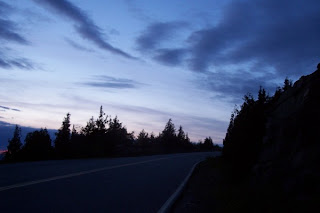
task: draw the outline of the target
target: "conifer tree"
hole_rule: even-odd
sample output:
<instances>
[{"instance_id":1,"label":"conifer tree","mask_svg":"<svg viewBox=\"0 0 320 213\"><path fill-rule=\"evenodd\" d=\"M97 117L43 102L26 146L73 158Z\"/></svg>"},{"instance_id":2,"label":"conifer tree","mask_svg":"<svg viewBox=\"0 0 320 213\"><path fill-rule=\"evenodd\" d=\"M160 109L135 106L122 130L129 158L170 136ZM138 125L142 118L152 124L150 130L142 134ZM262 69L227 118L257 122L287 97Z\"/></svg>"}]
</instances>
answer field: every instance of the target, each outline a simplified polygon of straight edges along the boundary
<instances>
[{"instance_id":1,"label":"conifer tree","mask_svg":"<svg viewBox=\"0 0 320 213\"><path fill-rule=\"evenodd\" d=\"M56 134L55 145L56 150L58 155L62 157L66 157L68 154L70 143L70 135L71 137L70 130L70 113L67 113L67 114L62 123L62 125Z\"/></svg>"},{"instance_id":2,"label":"conifer tree","mask_svg":"<svg viewBox=\"0 0 320 213\"><path fill-rule=\"evenodd\" d=\"M52 147L51 144L51 139L49 134L46 128L44 129L41 128L38 132L38 130L33 132L28 133L25 140L25 144L22 149L22 151L26 160L47 160L51 158Z\"/></svg>"},{"instance_id":3,"label":"conifer tree","mask_svg":"<svg viewBox=\"0 0 320 213\"><path fill-rule=\"evenodd\" d=\"M13 136L8 142L9 143L7 147L8 150L5 157L6 160L15 160L17 159L17 155L18 153L21 149L22 145L21 140L21 128L17 125L16 124Z\"/></svg>"}]
</instances>

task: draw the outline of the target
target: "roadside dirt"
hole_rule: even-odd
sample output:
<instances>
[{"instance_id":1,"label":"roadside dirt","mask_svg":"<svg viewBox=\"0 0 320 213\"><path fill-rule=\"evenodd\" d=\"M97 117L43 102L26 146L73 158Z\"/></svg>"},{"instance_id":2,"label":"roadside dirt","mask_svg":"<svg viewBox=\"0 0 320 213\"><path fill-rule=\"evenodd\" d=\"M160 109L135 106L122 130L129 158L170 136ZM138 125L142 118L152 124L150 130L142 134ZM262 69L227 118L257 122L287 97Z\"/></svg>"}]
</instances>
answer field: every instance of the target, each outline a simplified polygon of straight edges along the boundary
<instances>
[{"instance_id":1,"label":"roadside dirt","mask_svg":"<svg viewBox=\"0 0 320 213\"><path fill-rule=\"evenodd\" d=\"M214 200L214 194L217 189L217 185L220 179L218 169L214 166L212 161L206 161L202 162L198 165L190 179L182 195L172 208L172 212L177 213L188 213L195 212L199 213L206 212L211 212L215 211L216 204Z\"/></svg>"}]
</instances>

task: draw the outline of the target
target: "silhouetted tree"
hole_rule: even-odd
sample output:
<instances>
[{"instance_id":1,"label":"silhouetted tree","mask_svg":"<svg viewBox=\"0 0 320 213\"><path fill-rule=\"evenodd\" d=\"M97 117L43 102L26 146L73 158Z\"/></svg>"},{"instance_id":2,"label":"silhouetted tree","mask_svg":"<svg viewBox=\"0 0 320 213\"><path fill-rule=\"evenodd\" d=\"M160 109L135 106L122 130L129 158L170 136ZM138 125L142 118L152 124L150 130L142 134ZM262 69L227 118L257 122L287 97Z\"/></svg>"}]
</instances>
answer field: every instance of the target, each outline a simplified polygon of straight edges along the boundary
<instances>
[{"instance_id":1,"label":"silhouetted tree","mask_svg":"<svg viewBox=\"0 0 320 213\"><path fill-rule=\"evenodd\" d=\"M105 114L103 110L103 108L104 107L100 106L100 110L98 119L96 121L96 128L99 134L105 134L107 130L106 127L106 126L108 123L108 116L105 116Z\"/></svg>"},{"instance_id":2,"label":"silhouetted tree","mask_svg":"<svg viewBox=\"0 0 320 213\"><path fill-rule=\"evenodd\" d=\"M182 144L184 143L186 136L184 131L183 130L182 126L180 124L178 131L177 137L179 144L183 145Z\"/></svg>"},{"instance_id":3,"label":"silhouetted tree","mask_svg":"<svg viewBox=\"0 0 320 213\"><path fill-rule=\"evenodd\" d=\"M262 105L266 103L268 99L268 97L264 88L263 89L261 85L260 88L258 92L258 104Z\"/></svg>"},{"instance_id":4,"label":"silhouetted tree","mask_svg":"<svg viewBox=\"0 0 320 213\"><path fill-rule=\"evenodd\" d=\"M85 136L90 136L95 132L97 128L96 127L96 122L94 120L93 115L87 123L85 127L81 129L81 134L83 134Z\"/></svg>"},{"instance_id":5,"label":"silhouetted tree","mask_svg":"<svg viewBox=\"0 0 320 213\"><path fill-rule=\"evenodd\" d=\"M5 160L9 160L10 161L14 160L18 160L18 154L21 149L22 145L21 140L21 128L17 125L16 124L13 136L8 142L9 143L7 147L8 150L7 151L5 156Z\"/></svg>"},{"instance_id":6,"label":"silhouetted tree","mask_svg":"<svg viewBox=\"0 0 320 213\"><path fill-rule=\"evenodd\" d=\"M47 160L51 158L52 150L50 135L48 133L47 129L42 129L42 128L38 131L39 130L32 132L28 133L25 140L25 143L22 149L23 153L24 159L29 160Z\"/></svg>"},{"instance_id":7,"label":"silhouetted tree","mask_svg":"<svg viewBox=\"0 0 320 213\"><path fill-rule=\"evenodd\" d=\"M292 80L291 80L287 78L286 78L284 82L284 84L282 88L283 91L286 91L293 86L293 84Z\"/></svg>"},{"instance_id":8,"label":"silhouetted tree","mask_svg":"<svg viewBox=\"0 0 320 213\"><path fill-rule=\"evenodd\" d=\"M121 122L119 121L117 116L113 119L110 118L109 123L109 127L107 131L108 135L109 136L111 140L114 145L118 144L122 144L125 143L129 136L125 127L123 127Z\"/></svg>"},{"instance_id":9,"label":"silhouetted tree","mask_svg":"<svg viewBox=\"0 0 320 213\"><path fill-rule=\"evenodd\" d=\"M171 117L166 124L166 125L160 136L162 143L166 152L172 152L176 151L178 142L177 138L176 133L175 125L173 123Z\"/></svg>"},{"instance_id":10,"label":"silhouetted tree","mask_svg":"<svg viewBox=\"0 0 320 213\"><path fill-rule=\"evenodd\" d=\"M143 129L139 134L137 138L137 141L138 145L142 146L146 146L149 142L149 140L148 133Z\"/></svg>"},{"instance_id":11,"label":"silhouetted tree","mask_svg":"<svg viewBox=\"0 0 320 213\"><path fill-rule=\"evenodd\" d=\"M67 114L62 123L62 125L56 134L55 144L55 148L57 153L59 157L66 157L69 155L70 149L70 113L67 113Z\"/></svg>"},{"instance_id":12,"label":"silhouetted tree","mask_svg":"<svg viewBox=\"0 0 320 213\"><path fill-rule=\"evenodd\" d=\"M212 150L213 150L214 145L213 144L212 138L210 137L206 137L208 138L205 138L203 145L203 149L205 150L209 150L207 151Z\"/></svg>"},{"instance_id":13,"label":"silhouetted tree","mask_svg":"<svg viewBox=\"0 0 320 213\"><path fill-rule=\"evenodd\" d=\"M237 170L246 170L250 168L255 161L260 149L262 142L263 137L265 130L265 110L266 102L267 98L264 90L261 87L258 94L258 99L256 102L251 94L249 94L244 96L244 103L241 105L240 110L235 110L231 115L230 121L226 135L226 136L223 142L224 145L223 150L223 154L225 158L232 162Z\"/></svg>"}]
</instances>

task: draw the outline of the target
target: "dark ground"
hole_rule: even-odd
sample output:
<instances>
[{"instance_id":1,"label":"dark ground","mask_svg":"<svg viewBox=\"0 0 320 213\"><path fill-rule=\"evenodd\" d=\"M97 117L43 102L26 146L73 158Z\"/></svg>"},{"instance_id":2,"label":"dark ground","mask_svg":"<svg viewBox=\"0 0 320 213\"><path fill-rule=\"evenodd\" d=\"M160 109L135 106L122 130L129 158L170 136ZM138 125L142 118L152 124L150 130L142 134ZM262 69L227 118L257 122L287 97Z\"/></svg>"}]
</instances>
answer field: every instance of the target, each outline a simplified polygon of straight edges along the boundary
<instances>
[{"instance_id":1,"label":"dark ground","mask_svg":"<svg viewBox=\"0 0 320 213\"><path fill-rule=\"evenodd\" d=\"M217 156L216 158L209 158L198 165L190 179L182 195L175 204L172 209L172 212L177 213L189 213L194 212L198 213L213 212L217 213L226 212L263 212L267 213L282 212L319 212L320 206L320 195L310 196L306 199L301 200L300 198L285 195L278 189L274 186L266 185L257 187L250 181L250 176L240 179L233 173L229 164L225 162Z\"/></svg>"},{"instance_id":2,"label":"dark ground","mask_svg":"<svg viewBox=\"0 0 320 213\"><path fill-rule=\"evenodd\" d=\"M220 178L218 168L216 168L214 164L214 160L210 159L211 160L204 161L199 164L194 171L181 197L175 204L173 208L172 212L177 213L185 213L196 212L200 213L205 212L213 212L216 210L217 204L215 199L213 199L214 195L215 188L216 188Z\"/></svg>"},{"instance_id":3,"label":"dark ground","mask_svg":"<svg viewBox=\"0 0 320 213\"><path fill-rule=\"evenodd\" d=\"M26 162L22 163L0 165L0 213L13 212L118 212L157 212L166 201L174 192L187 175L194 164L204 159L208 156L214 156L218 153L200 153L186 153L125 158L65 160L55 161Z\"/></svg>"}]
</instances>

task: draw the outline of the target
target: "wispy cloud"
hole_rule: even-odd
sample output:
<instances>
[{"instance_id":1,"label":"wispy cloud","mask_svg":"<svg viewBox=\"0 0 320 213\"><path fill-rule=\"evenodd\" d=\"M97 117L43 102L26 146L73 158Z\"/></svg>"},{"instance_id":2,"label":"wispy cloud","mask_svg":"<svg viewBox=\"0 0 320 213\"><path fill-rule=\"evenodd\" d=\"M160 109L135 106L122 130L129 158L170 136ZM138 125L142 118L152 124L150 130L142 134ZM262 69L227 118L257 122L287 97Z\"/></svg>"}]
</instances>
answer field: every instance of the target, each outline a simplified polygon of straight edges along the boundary
<instances>
[{"instance_id":1,"label":"wispy cloud","mask_svg":"<svg viewBox=\"0 0 320 213\"><path fill-rule=\"evenodd\" d=\"M139 50L144 51L155 50L159 48L164 41L167 41L174 38L174 37L180 30L189 26L188 23L180 21L175 21L177 22L156 22L149 25L145 30L136 40L138 47Z\"/></svg>"},{"instance_id":2,"label":"wispy cloud","mask_svg":"<svg viewBox=\"0 0 320 213\"><path fill-rule=\"evenodd\" d=\"M83 83L82 84L87 86L94 87L102 88L119 89L132 89L142 85L141 83L129 79L121 78L116 78L104 75L99 75L101 76L94 76L94 80Z\"/></svg>"},{"instance_id":3,"label":"wispy cloud","mask_svg":"<svg viewBox=\"0 0 320 213\"><path fill-rule=\"evenodd\" d=\"M0 17L0 39L8 41L13 41L22 44L29 44L29 43L18 31L17 24L10 20L2 19Z\"/></svg>"},{"instance_id":4,"label":"wispy cloud","mask_svg":"<svg viewBox=\"0 0 320 213\"><path fill-rule=\"evenodd\" d=\"M2 41L2 45L0 48L0 68L6 69L17 68L27 70L31 70L36 68L35 64L29 59L22 57L18 57L16 53L14 57L10 53L10 48L5 48L8 43L16 43L22 45L30 45L30 43L21 32L21 29L19 28L19 24L11 20L9 16L14 12L14 8L8 4L0 1L0 12L2 16L0 19L0 41Z\"/></svg>"},{"instance_id":5,"label":"wispy cloud","mask_svg":"<svg viewBox=\"0 0 320 213\"><path fill-rule=\"evenodd\" d=\"M287 76L292 77L297 77L312 71L307 69L312 64L317 64L320 57L320 45L318 41L320 37L319 17L320 5L317 0L309 0L305 2L294 0L289 3L284 0L248 0L244 1L232 1L221 10L221 16L214 26L206 25L199 29L186 32L188 38L180 37L185 42L180 44L168 44L163 46L162 43L175 28L175 22L169 23L155 23L147 27L135 41L143 54L159 62L170 66L174 65L189 69L200 76L200 79L207 83L205 89L214 91L222 95L235 97L242 93L252 92L258 90L260 84L265 84L266 79L272 81L265 87L274 88L273 79L283 79Z\"/></svg>"},{"instance_id":6,"label":"wispy cloud","mask_svg":"<svg viewBox=\"0 0 320 213\"><path fill-rule=\"evenodd\" d=\"M165 65L173 66L176 65L181 65L183 62L188 53L189 52L185 49L172 49L162 48L164 49L159 49L155 51L155 54L153 58L157 61Z\"/></svg>"},{"instance_id":7,"label":"wispy cloud","mask_svg":"<svg viewBox=\"0 0 320 213\"><path fill-rule=\"evenodd\" d=\"M52 10L63 17L67 18L75 23L74 27L81 37L90 41L100 48L115 54L131 59L137 59L128 53L120 49L113 46L105 40L105 36L101 28L97 26L91 18L83 10L72 3L66 0L34 0L35 2Z\"/></svg>"},{"instance_id":8,"label":"wispy cloud","mask_svg":"<svg viewBox=\"0 0 320 213\"><path fill-rule=\"evenodd\" d=\"M6 69L10 69L15 67L18 68L25 70L32 70L36 69L36 65L30 60L29 59L20 57L21 58L15 58L11 57L8 53L4 52L3 51L2 53L0 49L0 67Z\"/></svg>"},{"instance_id":9,"label":"wispy cloud","mask_svg":"<svg viewBox=\"0 0 320 213\"><path fill-rule=\"evenodd\" d=\"M63 39L71 46L76 49L87 52L94 52L93 50L85 47L79 44L68 38Z\"/></svg>"},{"instance_id":10,"label":"wispy cloud","mask_svg":"<svg viewBox=\"0 0 320 213\"><path fill-rule=\"evenodd\" d=\"M0 104L0 109L9 110L20 112L21 110L15 108L11 108L6 106L1 106Z\"/></svg>"}]
</instances>

